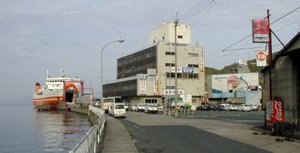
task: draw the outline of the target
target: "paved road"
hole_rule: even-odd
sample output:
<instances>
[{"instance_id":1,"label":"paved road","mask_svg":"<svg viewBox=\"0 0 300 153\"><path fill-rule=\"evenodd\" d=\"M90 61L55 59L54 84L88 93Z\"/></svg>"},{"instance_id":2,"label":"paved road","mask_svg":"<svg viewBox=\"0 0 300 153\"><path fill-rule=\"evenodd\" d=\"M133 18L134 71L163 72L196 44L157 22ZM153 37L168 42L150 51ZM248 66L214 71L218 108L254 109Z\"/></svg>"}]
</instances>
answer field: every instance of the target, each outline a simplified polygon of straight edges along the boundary
<instances>
[{"instance_id":1,"label":"paved road","mask_svg":"<svg viewBox=\"0 0 300 153\"><path fill-rule=\"evenodd\" d=\"M252 125L258 127L263 127L264 125L264 112L262 111L247 112L233 111L195 111L197 112L189 113L181 113L180 112L179 117L185 118L200 119L215 119L222 120L235 123L242 123Z\"/></svg>"},{"instance_id":2,"label":"paved road","mask_svg":"<svg viewBox=\"0 0 300 153\"><path fill-rule=\"evenodd\" d=\"M208 153L216 153L220 152L225 153L239 152L250 153L256 152L258 153L262 153L271 152L236 140L230 139L224 136L205 130L207 128L202 129L188 124L193 124L193 120L189 120L175 119L171 117L166 117L160 114L148 114L132 112L129 112L126 119L120 120L125 126L136 142L137 149L142 153L197 153L201 152ZM192 118L202 118L204 114L197 114ZM208 115L211 119L212 114ZM211 126L215 126L212 123ZM242 129L245 127L241 127Z\"/></svg>"}]
</instances>

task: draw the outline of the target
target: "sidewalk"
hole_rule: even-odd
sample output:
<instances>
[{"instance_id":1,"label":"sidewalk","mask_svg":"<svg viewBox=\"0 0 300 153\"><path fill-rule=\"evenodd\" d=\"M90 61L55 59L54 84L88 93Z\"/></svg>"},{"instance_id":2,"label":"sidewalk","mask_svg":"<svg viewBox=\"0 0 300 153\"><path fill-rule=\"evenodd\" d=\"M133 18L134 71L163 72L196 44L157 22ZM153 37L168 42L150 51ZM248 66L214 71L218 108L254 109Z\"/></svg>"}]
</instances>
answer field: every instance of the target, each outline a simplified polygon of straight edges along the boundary
<instances>
[{"instance_id":1,"label":"sidewalk","mask_svg":"<svg viewBox=\"0 0 300 153\"><path fill-rule=\"evenodd\" d=\"M266 129L263 127L255 127L251 129L253 130L266 133L269 135L271 135L271 131ZM293 135L290 137L293 139L300 140L300 130L295 130Z\"/></svg>"},{"instance_id":2,"label":"sidewalk","mask_svg":"<svg viewBox=\"0 0 300 153\"><path fill-rule=\"evenodd\" d=\"M102 146L101 152L104 153L138 153L138 152L134 143L127 130L124 126L119 120L107 115L106 116L106 126L105 130L104 139Z\"/></svg>"}]
</instances>

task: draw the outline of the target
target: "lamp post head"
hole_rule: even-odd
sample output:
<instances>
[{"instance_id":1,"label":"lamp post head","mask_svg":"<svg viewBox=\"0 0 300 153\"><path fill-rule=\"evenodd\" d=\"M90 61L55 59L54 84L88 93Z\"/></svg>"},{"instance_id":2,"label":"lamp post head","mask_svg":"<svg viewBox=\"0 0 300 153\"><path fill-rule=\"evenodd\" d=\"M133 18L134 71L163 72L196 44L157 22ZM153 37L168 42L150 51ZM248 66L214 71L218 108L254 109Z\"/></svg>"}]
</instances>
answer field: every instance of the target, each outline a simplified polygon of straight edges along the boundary
<instances>
[{"instance_id":1,"label":"lamp post head","mask_svg":"<svg viewBox=\"0 0 300 153\"><path fill-rule=\"evenodd\" d=\"M118 42L122 43L126 40L120 37L119 38Z\"/></svg>"}]
</instances>

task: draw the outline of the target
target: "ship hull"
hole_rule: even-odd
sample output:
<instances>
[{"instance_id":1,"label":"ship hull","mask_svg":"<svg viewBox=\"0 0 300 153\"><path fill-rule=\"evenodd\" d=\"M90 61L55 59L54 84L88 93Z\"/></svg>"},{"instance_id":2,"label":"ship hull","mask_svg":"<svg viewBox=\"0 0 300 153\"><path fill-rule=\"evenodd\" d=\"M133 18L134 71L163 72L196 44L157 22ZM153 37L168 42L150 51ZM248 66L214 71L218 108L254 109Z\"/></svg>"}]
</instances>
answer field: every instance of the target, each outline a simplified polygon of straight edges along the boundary
<instances>
[{"instance_id":1,"label":"ship hull","mask_svg":"<svg viewBox=\"0 0 300 153\"><path fill-rule=\"evenodd\" d=\"M58 109L62 109L65 107L62 107L63 103L64 103L63 101L63 97L61 96L53 96L49 97L45 97L35 98L32 100L34 107L38 110L47 110Z\"/></svg>"}]
</instances>

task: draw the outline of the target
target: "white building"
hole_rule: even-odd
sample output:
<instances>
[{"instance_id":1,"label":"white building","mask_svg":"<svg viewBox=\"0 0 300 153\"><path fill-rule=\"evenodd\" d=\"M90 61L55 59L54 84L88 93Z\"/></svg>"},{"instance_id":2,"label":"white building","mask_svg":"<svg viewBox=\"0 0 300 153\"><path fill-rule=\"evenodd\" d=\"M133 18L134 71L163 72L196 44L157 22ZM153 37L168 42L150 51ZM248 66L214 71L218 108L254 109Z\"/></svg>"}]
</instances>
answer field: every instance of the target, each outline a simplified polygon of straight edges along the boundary
<instances>
[{"instance_id":1,"label":"white building","mask_svg":"<svg viewBox=\"0 0 300 153\"><path fill-rule=\"evenodd\" d=\"M167 96L169 98L175 96L175 62L176 54L175 56L174 34L175 32L174 23L166 23L150 32L149 42L152 46L141 50L129 55L122 57L118 59L117 78L118 80L104 85L104 96L121 96L128 101L132 103L148 103L152 102L162 104ZM199 105L205 93L204 88L205 75L204 70L204 48L202 47L191 45L191 37L190 26L185 24L179 24L178 26L176 51L177 53L177 88L178 94L183 102L195 105Z\"/></svg>"}]
</instances>

